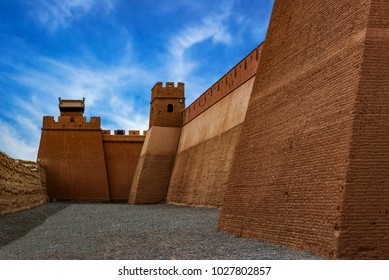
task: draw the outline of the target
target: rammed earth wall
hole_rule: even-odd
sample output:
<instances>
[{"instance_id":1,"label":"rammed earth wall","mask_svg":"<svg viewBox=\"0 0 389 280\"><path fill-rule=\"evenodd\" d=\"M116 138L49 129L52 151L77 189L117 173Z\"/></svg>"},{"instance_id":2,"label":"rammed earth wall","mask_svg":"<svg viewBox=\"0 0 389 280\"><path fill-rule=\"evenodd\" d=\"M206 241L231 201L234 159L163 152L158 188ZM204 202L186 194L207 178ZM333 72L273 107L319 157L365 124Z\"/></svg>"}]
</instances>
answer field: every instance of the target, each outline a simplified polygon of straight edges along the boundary
<instances>
[{"instance_id":1,"label":"rammed earth wall","mask_svg":"<svg viewBox=\"0 0 389 280\"><path fill-rule=\"evenodd\" d=\"M46 194L45 169L33 162L22 161L13 159L0 151L0 213L12 212L30 208L34 206L42 204L46 202Z\"/></svg>"}]
</instances>

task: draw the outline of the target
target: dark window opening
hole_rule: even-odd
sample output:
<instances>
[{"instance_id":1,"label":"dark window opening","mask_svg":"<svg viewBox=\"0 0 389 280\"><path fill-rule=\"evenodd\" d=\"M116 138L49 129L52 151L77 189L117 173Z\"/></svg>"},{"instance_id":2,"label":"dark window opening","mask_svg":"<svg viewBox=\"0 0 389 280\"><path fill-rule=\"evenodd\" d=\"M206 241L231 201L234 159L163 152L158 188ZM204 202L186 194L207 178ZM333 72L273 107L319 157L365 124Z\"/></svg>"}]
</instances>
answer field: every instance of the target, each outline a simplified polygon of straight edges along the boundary
<instances>
[{"instance_id":1,"label":"dark window opening","mask_svg":"<svg viewBox=\"0 0 389 280\"><path fill-rule=\"evenodd\" d=\"M167 108L167 112L173 112L173 105L172 104L168 104Z\"/></svg>"}]
</instances>

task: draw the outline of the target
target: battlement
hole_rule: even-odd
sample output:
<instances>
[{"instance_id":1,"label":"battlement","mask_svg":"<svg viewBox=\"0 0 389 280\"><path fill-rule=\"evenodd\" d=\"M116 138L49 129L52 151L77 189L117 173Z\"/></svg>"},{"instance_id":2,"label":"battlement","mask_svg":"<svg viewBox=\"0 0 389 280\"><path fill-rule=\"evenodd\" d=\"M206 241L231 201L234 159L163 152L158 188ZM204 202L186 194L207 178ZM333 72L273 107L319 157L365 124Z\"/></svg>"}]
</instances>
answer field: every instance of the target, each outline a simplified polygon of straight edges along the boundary
<instances>
[{"instance_id":1,"label":"battlement","mask_svg":"<svg viewBox=\"0 0 389 280\"><path fill-rule=\"evenodd\" d=\"M56 122L53 116L44 116L43 119L43 124L42 129L78 129L99 130L101 129L100 124L100 117L91 117L89 122L86 121L86 117L82 116L59 116L57 121Z\"/></svg>"},{"instance_id":2,"label":"battlement","mask_svg":"<svg viewBox=\"0 0 389 280\"><path fill-rule=\"evenodd\" d=\"M128 130L130 131L122 130L114 130L112 135L110 130L102 130L103 141L106 142L144 142L147 132L148 131L143 131L143 135L141 135L139 130Z\"/></svg>"},{"instance_id":3,"label":"battlement","mask_svg":"<svg viewBox=\"0 0 389 280\"><path fill-rule=\"evenodd\" d=\"M238 63L214 84L209 88L190 105L182 112L182 124L183 126L223 98L232 92L240 86L256 75L260 56L263 48L263 43L262 43Z\"/></svg>"},{"instance_id":4,"label":"battlement","mask_svg":"<svg viewBox=\"0 0 389 280\"><path fill-rule=\"evenodd\" d=\"M114 129L113 134L111 130L102 130L102 134L104 135L121 136L146 136L147 132L148 131L143 131L143 135L142 133L141 135L139 130L128 130L130 131L122 130L115 130Z\"/></svg>"},{"instance_id":5,"label":"battlement","mask_svg":"<svg viewBox=\"0 0 389 280\"><path fill-rule=\"evenodd\" d=\"M174 85L174 82L166 82L166 84L164 87L162 82L157 82L152 89L152 98L151 103L156 98L170 98L182 99L184 101L185 97L184 96L184 83L180 82L177 83L177 86Z\"/></svg>"}]
</instances>

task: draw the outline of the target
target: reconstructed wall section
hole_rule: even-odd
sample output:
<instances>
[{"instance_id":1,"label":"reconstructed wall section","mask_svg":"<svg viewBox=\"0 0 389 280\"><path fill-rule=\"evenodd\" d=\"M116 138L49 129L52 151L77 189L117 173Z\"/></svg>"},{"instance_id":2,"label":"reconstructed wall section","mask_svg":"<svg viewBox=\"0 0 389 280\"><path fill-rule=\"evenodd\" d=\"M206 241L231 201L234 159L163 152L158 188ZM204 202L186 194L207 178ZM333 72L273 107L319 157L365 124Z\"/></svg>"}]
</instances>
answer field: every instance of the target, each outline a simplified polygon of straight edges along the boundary
<instances>
[{"instance_id":1,"label":"reconstructed wall section","mask_svg":"<svg viewBox=\"0 0 389 280\"><path fill-rule=\"evenodd\" d=\"M105 160L107 172L110 197L111 201L128 201L129 194L135 171L140 155L145 138L145 135L140 135L140 131L131 131L126 135L124 131L115 131L113 135L107 130L103 130L103 143Z\"/></svg>"},{"instance_id":2,"label":"reconstructed wall section","mask_svg":"<svg viewBox=\"0 0 389 280\"><path fill-rule=\"evenodd\" d=\"M129 204L136 204L157 203L165 201L170 178L178 143L181 128L171 127L165 127L153 126L148 130L135 173L134 178L130 192L129 199Z\"/></svg>"},{"instance_id":3,"label":"reconstructed wall section","mask_svg":"<svg viewBox=\"0 0 389 280\"><path fill-rule=\"evenodd\" d=\"M68 200L85 200L108 201L110 200L107 175L104 154L101 128L100 127L100 118L92 117L90 122L86 122L86 118L82 116L59 116L57 123L53 117L44 117L40 145L38 154L38 158L46 169L48 194L50 198Z\"/></svg>"},{"instance_id":4,"label":"reconstructed wall section","mask_svg":"<svg viewBox=\"0 0 389 280\"><path fill-rule=\"evenodd\" d=\"M233 159L233 155L235 150L242 123L247 109L248 102L254 81L254 76L238 88L205 111L190 122L185 125L182 129L173 171L171 176L167 201L172 204L206 206L217 207L221 206Z\"/></svg>"},{"instance_id":5,"label":"reconstructed wall section","mask_svg":"<svg viewBox=\"0 0 389 280\"><path fill-rule=\"evenodd\" d=\"M46 192L45 171L41 166L33 162L27 162L13 159L0 151L0 213L12 212L30 208L45 203L47 200Z\"/></svg>"},{"instance_id":6,"label":"reconstructed wall section","mask_svg":"<svg viewBox=\"0 0 389 280\"><path fill-rule=\"evenodd\" d=\"M329 257L338 258L389 258L389 183L388 160L389 156L388 87L389 62L388 55L388 1L366 0L306 1L276 0L268 32L263 49L253 90L237 148L219 222L219 228L233 233L290 245Z\"/></svg>"},{"instance_id":7,"label":"reconstructed wall section","mask_svg":"<svg viewBox=\"0 0 389 280\"><path fill-rule=\"evenodd\" d=\"M167 201L172 204L217 207L221 206L232 164L235 149L240 131L240 125L244 120L255 77L257 67L262 49L262 45L260 45L229 71L218 81L207 90L183 112L183 126L174 166L169 186Z\"/></svg>"}]
</instances>

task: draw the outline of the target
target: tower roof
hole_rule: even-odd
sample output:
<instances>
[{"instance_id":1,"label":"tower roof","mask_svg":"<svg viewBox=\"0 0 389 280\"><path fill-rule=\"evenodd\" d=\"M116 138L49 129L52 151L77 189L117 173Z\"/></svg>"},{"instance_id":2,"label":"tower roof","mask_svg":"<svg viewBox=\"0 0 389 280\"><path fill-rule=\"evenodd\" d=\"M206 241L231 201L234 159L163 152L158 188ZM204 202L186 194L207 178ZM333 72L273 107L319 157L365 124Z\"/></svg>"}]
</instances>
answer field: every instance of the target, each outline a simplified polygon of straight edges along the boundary
<instances>
[{"instance_id":1,"label":"tower roof","mask_svg":"<svg viewBox=\"0 0 389 280\"><path fill-rule=\"evenodd\" d=\"M62 99L60 96L59 101L59 109L61 113L64 112L79 112L84 113L85 109L85 98L84 98L81 100L74 100Z\"/></svg>"}]
</instances>

